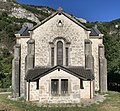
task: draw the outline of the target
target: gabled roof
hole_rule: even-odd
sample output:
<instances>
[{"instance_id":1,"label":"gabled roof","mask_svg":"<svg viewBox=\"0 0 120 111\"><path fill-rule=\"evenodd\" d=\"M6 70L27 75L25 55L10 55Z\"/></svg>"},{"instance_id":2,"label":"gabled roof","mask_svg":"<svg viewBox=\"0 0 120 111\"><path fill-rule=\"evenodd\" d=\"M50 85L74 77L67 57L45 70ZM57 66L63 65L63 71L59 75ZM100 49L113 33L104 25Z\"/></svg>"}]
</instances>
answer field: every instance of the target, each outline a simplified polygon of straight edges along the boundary
<instances>
[{"instance_id":1,"label":"gabled roof","mask_svg":"<svg viewBox=\"0 0 120 111\"><path fill-rule=\"evenodd\" d=\"M98 35L102 33L98 30L98 28L97 27L92 27L91 30L90 36L100 36Z\"/></svg>"},{"instance_id":2,"label":"gabled roof","mask_svg":"<svg viewBox=\"0 0 120 111\"><path fill-rule=\"evenodd\" d=\"M36 30L35 29L43 24L58 14L61 15L62 14L75 23L80 26L84 29L88 31L90 31L90 29L85 27L86 26L82 25L83 24L79 22L81 21L79 21L74 17L66 13L60 8L58 8L58 10L54 13L42 21L37 25L30 29L30 31Z\"/></svg>"},{"instance_id":3,"label":"gabled roof","mask_svg":"<svg viewBox=\"0 0 120 111\"><path fill-rule=\"evenodd\" d=\"M19 36L29 36L28 30L30 29L26 26L23 26L18 33L19 34L21 35Z\"/></svg>"},{"instance_id":4,"label":"gabled roof","mask_svg":"<svg viewBox=\"0 0 120 111\"><path fill-rule=\"evenodd\" d=\"M36 67L33 69L28 70L28 71L25 78L27 81L35 81L48 74L58 69L58 70L61 69L64 71L69 73L79 78L79 79L88 80L93 80L94 78L92 71L90 69L86 69L83 67L79 66L69 67L65 67L58 65L57 66L51 67Z\"/></svg>"}]
</instances>

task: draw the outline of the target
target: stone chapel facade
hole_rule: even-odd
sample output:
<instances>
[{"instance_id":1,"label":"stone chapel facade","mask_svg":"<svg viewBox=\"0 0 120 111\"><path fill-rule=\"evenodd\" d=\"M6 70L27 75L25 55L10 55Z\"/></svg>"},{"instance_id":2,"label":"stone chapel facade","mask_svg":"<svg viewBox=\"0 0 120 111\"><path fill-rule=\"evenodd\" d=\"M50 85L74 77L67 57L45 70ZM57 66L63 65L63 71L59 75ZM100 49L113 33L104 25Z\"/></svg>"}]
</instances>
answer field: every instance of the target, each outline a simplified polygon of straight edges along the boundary
<instances>
[{"instance_id":1,"label":"stone chapel facade","mask_svg":"<svg viewBox=\"0 0 120 111\"><path fill-rule=\"evenodd\" d=\"M38 101L41 103L80 103L81 98L86 98L90 99L94 97L95 91L99 91L103 93L107 91L107 70L106 59L104 55L103 34L101 34L99 30L95 27L93 27L90 29L87 28L78 21L77 19L66 13L59 8L56 12L44 20L39 24L29 29L28 27L24 27L16 34L16 44L14 47L14 55L12 71L12 79L13 97L23 97L29 101Z\"/></svg>"}]
</instances>

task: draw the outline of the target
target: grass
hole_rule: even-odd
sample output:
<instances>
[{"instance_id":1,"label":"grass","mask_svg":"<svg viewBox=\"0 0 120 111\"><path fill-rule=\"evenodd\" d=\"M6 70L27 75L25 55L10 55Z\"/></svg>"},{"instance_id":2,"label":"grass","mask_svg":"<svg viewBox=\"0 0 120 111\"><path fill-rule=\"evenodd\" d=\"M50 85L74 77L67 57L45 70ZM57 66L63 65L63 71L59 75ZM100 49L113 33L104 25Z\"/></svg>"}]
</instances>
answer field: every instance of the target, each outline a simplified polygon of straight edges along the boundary
<instances>
[{"instance_id":1,"label":"grass","mask_svg":"<svg viewBox=\"0 0 120 111\"><path fill-rule=\"evenodd\" d=\"M0 92L11 92L11 88L0 88Z\"/></svg>"},{"instance_id":2,"label":"grass","mask_svg":"<svg viewBox=\"0 0 120 111\"><path fill-rule=\"evenodd\" d=\"M23 101L24 100L14 101L8 100L7 97L9 95L0 95L0 111L2 110L3 111L120 111L120 93L116 92L108 92L107 99L102 103L98 104L94 104L88 107L76 107L78 106L74 107L40 107L36 106L33 104L32 103Z\"/></svg>"}]
</instances>

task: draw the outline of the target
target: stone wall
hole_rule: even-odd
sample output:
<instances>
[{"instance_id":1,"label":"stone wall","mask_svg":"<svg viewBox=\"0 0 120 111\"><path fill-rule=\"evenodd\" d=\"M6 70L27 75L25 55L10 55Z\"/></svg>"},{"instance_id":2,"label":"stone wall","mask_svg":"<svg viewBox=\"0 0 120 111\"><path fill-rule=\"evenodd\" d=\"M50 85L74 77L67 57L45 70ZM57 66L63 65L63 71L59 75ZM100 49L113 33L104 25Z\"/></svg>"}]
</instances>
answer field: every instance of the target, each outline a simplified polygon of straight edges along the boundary
<instances>
[{"instance_id":1,"label":"stone wall","mask_svg":"<svg viewBox=\"0 0 120 111\"><path fill-rule=\"evenodd\" d=\"M84 89L80 89L80 79L62 70L58 71L59 70L56 70L52 72L47 75L43 76L39 81L39 94L37 89L36 91L36 82L31 82L30 89L30 101L37 100L38 100L39 97L39 102L42 103L78 103L80 102L80 98L90 98L90 82L88 81L84 81ZM59 96L52 96L51 93L51 79L68 79L68 95L64 96L63 95L62 97L60 93ZM93 92L91 92L92 96L93 98ZM93 88L92 86L91 88Z\"/></svg>"},{"instance_id":2,"label":"stone wall","mask_svg":"<svg viewBox=\"0 0 120 111\"><path fill-rule=\"evenodd\" d=\"M62 70L58 71L59 70L56 70L54 71L49 74L45 76L40 79L40 87L39 92L40 90L39 94L40 93L39 99L41 100L38 100L42 103L79 103L80 101L80 80L76 77ZM51 79L68 79L68 95L64 96L58 95L60 96L52 96L51 93Z\"/></svg>"},{"instance_id":3,"label":"stone wall","mask_svg":"<svg viewBox=\"0 0 120 111\"><path fill-rule=\"evenodd\" d=\"M69 19L63 15L56 15L55 17L51 18L51 19L40 26L33 31L32 39L36 40L35 41L35 66L50 66L51 64L51 46L50 44L51 42L56 43L57 40L61 40L69 42L69 65L72 66L85 66L85 53L84 49L85 49L84 45L85 39L89 39L89 31L84 30L83 28L79 26ZM24 95L25 91L25 79L24 81L25 73L25 58L27 54L27 42L29 39L30 38L22 37L18 39L17 38L17 43L21 44L21 95ZM102 44L102 39L100 39L95 37L90 39L92 42L92 54L94 58L94 64L95 82L95 90L98 91L99 89L99 72L98 53L98 45L101 44ZM59 21L60 19L62 23L62 27L58 25ZM55 46L56 48L56 44L52 44ZM84 84L86 84L85 82ZM86 97L88 97L87 95ZM55 50L56 52L56 49ZM56 56L56 53L55 54Z\"/></svg>"},{"instance_id":4,"label":"stone wall","mask_svg":"<svg viewBox=\"0 0 120 111\"><path fill-rule=\"evenodd\" d=\"M94 58L94 69L95 83L95 91L99 91L99 59L98 56L99 58L98 52L98 48L99 44L102 44L103 40L98 38L97 40L96 36L94 39L90 39L92 42L92 54Z\"/></svg>"},{"instance_id":5,"label":"stone wall","mask_svg":"<svg viewBox=\"0 0 120 111\"><path fill-rule=\"evenodd\" d=\"M93 81L83 81L83 87L85 88L80 90L80 95L81 95L81 98L87 98L88 99L89 98L90 99L90 98L93 98ZM91 84L91 87L90 87L90 84ZM90 83L90 82L92 82ZM90 88L91 88L91 89ZM90 95L91 94L91 95Z\"/></svg>"},{"instance_id":6,"label":"stone wall","mask_svg":"<svg viewBox=\"0 0 120 111\"><path fill-rule=\"evenodd\" d=\"M50 64L50 50L51 46L50 46L49 42L53 42L55 38L59 37L63 37L65 39L69 42L70 42L69 53L69 65L74 66L84 66L85 62L84 51L84 39L87 39L88 37L88 32L83 29L83 28L79 26L69 19L63 15L56 15L56 16L52 18L48 21L43 24L34 30L33 33L32 37L35 41L35 66L49 66ZM60 19L63 25L64 26L58 26L58 23Z\"/></svg>"},{"instance_id":7,"label":"stone wall","mask_svg":"<svg viewBox=\"0 0 120 111\"><path fill-rule=\"evenodd\" d=\"M26 37L22 38L19 38L17 41L17 43L21 44L21 70L20 79L21 81L20 86L20 90L21 96L24 96L25 90L25 58L27 54L27 40L28 42L29 38L24 38Z\"/></svg>"},{"instance_id":8,"label":"stone wall","mask_svg":"<svg viewBox=\"0 0 120 111\"><path fill-rule=\"evenodd\" d=\"M34 101L39 100L39 90L36 89L36 82L30 82L30 101Z\"/></svg>"}]
</instances>

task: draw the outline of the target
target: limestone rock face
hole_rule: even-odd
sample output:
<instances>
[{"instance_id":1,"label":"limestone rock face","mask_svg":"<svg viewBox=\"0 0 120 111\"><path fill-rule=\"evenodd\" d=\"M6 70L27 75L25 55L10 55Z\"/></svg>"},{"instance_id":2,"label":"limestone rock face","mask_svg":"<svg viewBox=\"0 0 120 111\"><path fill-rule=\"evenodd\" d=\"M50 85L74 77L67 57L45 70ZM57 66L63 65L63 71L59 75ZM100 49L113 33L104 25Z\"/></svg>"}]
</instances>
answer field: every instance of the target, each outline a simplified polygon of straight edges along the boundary
<instances>
[{"instance_id":1,"label":"limestone rock face","mask_svg":"<svg viewBox=\"0 0 120 111\"><path fill-rule=\"evenodd\" d=\"M17 0L0 0L2 2L15 2Z\"/></svg>"},{"instance_id":2,"label":"limestone rock face","mask_svg":"<svg viewBox=\"0 0 120 111\"><path fill-rule=\"evenodd\" d=\"M24 6L19 3L16 3L16 0L0 0L0 12L5 12L3 11L7 12L10 17L20 18L22 19L24 18L32 21L38 23L40 22L39 19L42 20L48 16L49 15L53 13L54 11L51 9L47 7L43 7L45 6L41 7L41 6L39 7L24 5ZM33 11L29 11L33 8L34 10L34 12ZM36 13L34 13L35 12L36 10Z\"/></svg>"},{"instance_id":3,"label":"limestone rock face","mask_svg":"<svg viewBox=\"0 0 120 111\"><path fill-rule=\"evenodd\" d=\"M0 1L4 2L7 2L7 0L0 0Z\"/></svg>"},{"instance_id":4,"label":"limestone rock face","mask_svg":"<svg viewBox=\"0 0 120 111\"><path fill-rule=\"evenodd\" d=\"M12 9L12 14L8 15L10 16L18 18L25 18L29 20L33 21L37 23L39 23L39 19L32 13L21 7L17 7L19 8L15 7L13 8Z\"/></svg>"}]
</instances>

